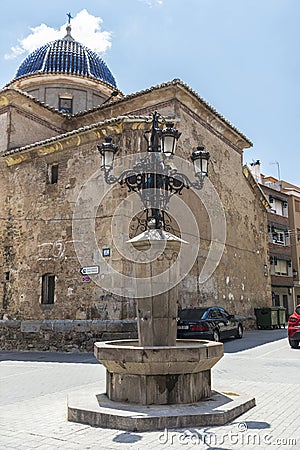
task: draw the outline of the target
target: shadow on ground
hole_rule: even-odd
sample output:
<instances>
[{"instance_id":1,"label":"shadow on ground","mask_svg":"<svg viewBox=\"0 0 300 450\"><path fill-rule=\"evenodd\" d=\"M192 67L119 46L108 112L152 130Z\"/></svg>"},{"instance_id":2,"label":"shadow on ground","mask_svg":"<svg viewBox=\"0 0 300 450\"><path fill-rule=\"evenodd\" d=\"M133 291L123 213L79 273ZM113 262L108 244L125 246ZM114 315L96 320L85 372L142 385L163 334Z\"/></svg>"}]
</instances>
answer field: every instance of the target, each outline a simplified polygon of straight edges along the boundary
<instances>
[{"instance_id":1,"label":"shadow on ground","mask_svg":"<svg viewBox=\"0 0 300 450\"><path fill-rule=\"evenodd\" d=\"M142 438L142 437L134 433L128 432L124 432L122 433L117 435L117 436L113 438L113 442L129 444L132 444L137 442L141 440Z\"/></svg>"},{"instance_id":2,"label":"shadow on ground","mask_svg":"<svg viewBox=\"0 0 300 450\"><path fill-rule=\"evenodd\" d=\"M91 364L99 364L99 363L92 353L77 353L55 352L23 351L0 351L0 362L3 361L44 362L72 363Z\"/></svg>"},{"instance_id":3,"label":"shadow on ground","mask_svg":"<svg viewBox=\"0 0 300 450\"><path fill-rule=\"evenodd\" d=\"M224 353L233 353L238 352L256 347L272 342L282 340L287 340L287 329L280 328L282 329L261 330L245 331L242 339L229 339L224 342Z\"/></svg>"}]
</instances>

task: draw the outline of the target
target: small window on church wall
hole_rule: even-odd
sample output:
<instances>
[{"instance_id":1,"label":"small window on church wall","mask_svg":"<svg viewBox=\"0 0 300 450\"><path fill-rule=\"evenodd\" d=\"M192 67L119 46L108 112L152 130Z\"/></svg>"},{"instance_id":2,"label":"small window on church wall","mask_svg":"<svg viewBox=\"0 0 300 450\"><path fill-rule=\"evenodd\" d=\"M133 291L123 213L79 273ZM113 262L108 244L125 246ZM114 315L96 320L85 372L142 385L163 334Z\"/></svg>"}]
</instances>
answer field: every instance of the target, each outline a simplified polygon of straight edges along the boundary
<instances>
[{"instance_id":1,"label":"small window on church wall","mask_svg":"<svg viewBox=\"0 0 300 450\"><path fill-rule=\"evenodd\" d=\"M48 167L48 183L51 184L57 184L58 182L58 164L54 164L49 166Z\"/></svg>"},{"instance_id":2,"label":"small window on church wall","mask_svg":"<svg viewBox=\"0 0 300 450\"><path fill-rule=\"evenodd\" d=\"M42 277L42 288L41 303L44 304L54 304L55 284L55 275L51 274L44 274Z\"/></svg>"},{"instance_id":3,"label":"small window on church wall","mask_svg":"<svg viewBox=\"0 0 300 450\"><path fill-rule=\"evenodd\" d=\"M73 98L68 96L64 97L63 96L59 97L59 111L72 114L73 104Z\"/></svg>"}]
</instances>

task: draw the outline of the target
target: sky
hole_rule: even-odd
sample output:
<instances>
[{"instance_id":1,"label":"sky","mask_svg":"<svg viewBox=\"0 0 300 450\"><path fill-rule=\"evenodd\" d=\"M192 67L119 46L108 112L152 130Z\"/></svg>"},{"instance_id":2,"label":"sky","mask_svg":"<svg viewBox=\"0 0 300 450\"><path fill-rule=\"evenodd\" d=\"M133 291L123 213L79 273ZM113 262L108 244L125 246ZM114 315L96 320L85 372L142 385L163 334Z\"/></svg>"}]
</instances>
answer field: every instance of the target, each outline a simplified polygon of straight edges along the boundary
<instances>
[{"instance_id":1,"label":"sky","mask_svg":"<svg viewBox=\"0 0 300 450\"><path fill-rule=\"evenodd\" d=\"M17 69L28 53L46 42L64 37L68 12L72 14L72 34L74 38L100 54L116 78L119 89L125 94L130 94L179 77L253 142L253 148L244 150L244 163L260 160L262 172L300 185L299 127L300 121L300 0L71 0L42 2L38 0L14 0L1 2L0 31L0 83L2 87L14 78Z\"/></svg>"}]
</instances>

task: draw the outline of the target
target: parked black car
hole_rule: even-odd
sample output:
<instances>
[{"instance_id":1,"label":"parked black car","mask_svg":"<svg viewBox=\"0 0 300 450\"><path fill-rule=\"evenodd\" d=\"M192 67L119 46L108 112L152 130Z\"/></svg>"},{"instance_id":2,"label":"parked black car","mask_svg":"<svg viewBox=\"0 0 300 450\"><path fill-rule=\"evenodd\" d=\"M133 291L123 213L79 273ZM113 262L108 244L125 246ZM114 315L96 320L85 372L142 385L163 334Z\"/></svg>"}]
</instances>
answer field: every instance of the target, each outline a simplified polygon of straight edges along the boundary
<instances>
[{"instance_id":1,"label":"parked black car","mask_svg":"<svg viewBox=\"0 0 300 450\"><path fill-rule=\"evenodd\" d=\"M182 339L203 339L212 340L217 342L228 337L242 338L243 334L243 328L241 320L237 317L228 313L224 308L213 306L215 307L200 308L191 308L181 309L178 314L177 333L177 338Z\"/></svg>"}]
</instances>

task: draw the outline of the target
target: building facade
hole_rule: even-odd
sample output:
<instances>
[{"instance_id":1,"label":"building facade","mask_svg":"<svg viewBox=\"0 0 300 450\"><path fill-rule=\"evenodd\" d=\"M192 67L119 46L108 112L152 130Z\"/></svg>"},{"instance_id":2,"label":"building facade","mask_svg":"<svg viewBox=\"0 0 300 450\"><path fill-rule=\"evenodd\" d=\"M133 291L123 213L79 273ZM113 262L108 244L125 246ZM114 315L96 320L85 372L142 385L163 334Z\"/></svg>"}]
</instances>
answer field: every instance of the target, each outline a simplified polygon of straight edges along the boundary
<instances>
[{"instance_id":1,"label":"building facade","mask_svg":"<svg viewBox=\"0 0 300 450\"><path fill-rule=\"evenodd\" d=\"M0 95L1 159L1 235L2 297L0 315L17 319L123 319L136 317L135 304L136 292L134 263L123 251L130 236L139 230L134 225L137 214L143 214L142 206L117 184L107 191L100 167L101 161L97 146L109 135L118 146L121 167L129 158L147 151L143 133L149 129L149 116L156 110L164 117L172 117L182 134L178 144L178 164L187 164L192 151L202 144L210 153L209 183L200 197L192 189L184 191L182 197L182 211L189 211L198 233L185 235L186 216L177 206L169 212L173 230L188 241L191 249L197 248L195 259L180 281L178 303L182 306L219 304L233 313L252 315L254 307L271 305L270 275L265 269L268 257L266 204L243 172L243 151L252 145L248 139L188 86L178 79L126 96L119 90L109 69L99 57L74 40L68 27L66 37L33 52L19 68L16 78L2 90ZM85 266L99 266L99 273L86 278L80 271ZM217 216L216 198L221 216ZM225 235L224 243L219 240L220 235ZM92 239L88 226L93 226Z\"/></svg>"},{"instance_id":2,"label":"building facade","mask_svg":"<svg viewBox=\"0 0 300 450\"><path fill-rule=\"evenodd\" d=\"M289 221L290 223L290 234L292 253L293 281L294 287L294 301L295 305L300 304L300 187L292 184L282 180L282 187L284 191L288 198Z\"/></svg>"},{"instance_id":3,"label":"building facade","mask_svg":"<svg viewBox=\"0 0 300 450\"><path fill-rule=\"evenodd\" d=\"M252 172L256 180L260 185L269 203L270 207L268 211L268 231L269 253L269 264L271 276L272 298L273 306L282 306L286 308L287 315L293 314L294 306L294 280L293 247L291 228L293 227L292 222L292 212L289 206L289 197L283 187L283 182L271 176L265 176L260 173L260 161L255 161L251 166Z\"/></svg>"}]
</instances>

